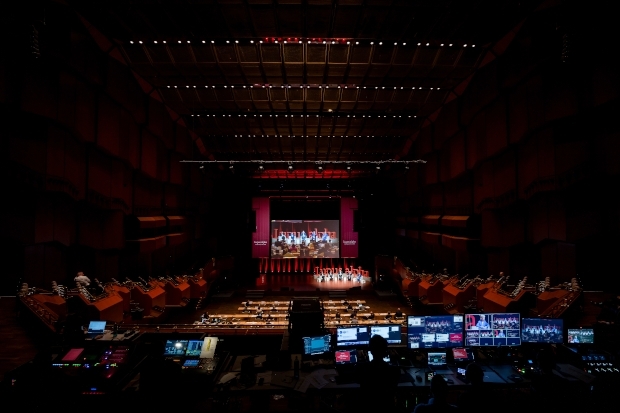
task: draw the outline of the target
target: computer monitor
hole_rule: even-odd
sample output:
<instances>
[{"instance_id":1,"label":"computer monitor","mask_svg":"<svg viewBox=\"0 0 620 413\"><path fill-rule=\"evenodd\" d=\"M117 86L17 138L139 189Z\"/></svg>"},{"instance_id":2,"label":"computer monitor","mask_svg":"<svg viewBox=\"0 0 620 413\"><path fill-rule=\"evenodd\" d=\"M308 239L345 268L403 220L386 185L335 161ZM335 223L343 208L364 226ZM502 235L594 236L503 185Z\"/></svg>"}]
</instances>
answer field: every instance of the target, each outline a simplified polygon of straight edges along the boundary
<instances>
[{"instance_id":1,"label":"computer monitor","mask_svg":"<svg viewBox=\"0 0 620 413\"><path fill-rule=\"evenodd\" d=\"M373 356L371 351L368 351L367 355L368 357L368 361L372 361L374 357ZM385 356L382 360L388 363L391 362L391 361L389 356Z\"/></svg>"},{"instance_id":2,"label":"computer monitor","mask_svg":"<svg viewBox=\"0 0 620 413\"><path fill-rule=\"evenodd\" d=\"M84 348L72 348L63 356L62 361L78 361L79 356L84 352Z\"/></svg>"},{"instance_id":3,"label":"computer monitor","mask_svg":"<svg viewBox=\"0 0 620 413\"><path fill-rule=\"evenodd\" d=\"M335 363L338 365L346 365L353 364L357 363L357 349L351 349L349 350L339 350L335 351Z\"/></svg>"},{"instance_id":4,"label":"computer monitor","mask_svg":"<svg viewBox=\"0 0 620 413\"><path fill-rule=\"evenodd\" d=\"M200 359L187 359L186 361L185 359L183 366L181 367L190 368L194 368L199 367L200 361Z\"/></svg>"},{"instance_id":5,"label":"computer monitor","mask_svg":"<svg viewBox=\"0 0 620 413\"><path fill-rule=\"evenodd\" d=\"M341 326L337 327L336 336L336 346L339 347L347 346L368 345L370 338L370 334L368 326L363 326Z\"/></svg>"},{"instance_id":6,"label":"computer monitor","mask_svg":"<svg viewBox=\"0 0 620 413\"><path fill-rule=\"evenodd\" d=\"M370 325L370 337L375 335L379 335L387 340L388 344L401 344L401 328L400 324L382 324L378 325Z\"/></svg>"},{"instance_id":7,"label":"computer monitor","mask_svg":"<svg viewBox=\"0 0 620 413\"><path fill-rule=\"evenodd\" d=\"M106 321L90 321L87 332L90 334L103 334L105 330L106 325Z\"/></svg>"},{"instance_id":8,"label":"computer monitor","mask_svg":"<svg viewBox=\"0 0 620 413\"><path fill-rule=\"evenodd\" d=\"M533 318L523 318L522 322L521 335L522 343L546 343L563 344L563 319Z\"/></svg>"},{"instance_id":9,"label":"computer monitor","mask_svg":"<svg viewBox=\"0 0 620 413\"><path fill-rule=\"evenodd\" d=\"M327 334L327 335L304 337L302 338L304 346L304 355L320 355L326 353L330 351L331 335Z\"/></svg>"},{"instance_id":10,"label":"computer monitor","mask_svg":"<svg viewBox=\"0 0 620 413\"><path fill-rule=\"evenodd\" d=\"M568 344L594 344L594 329L588 329L580 328L578 329L568 329L567 340Z\"/></svg>"},{"instance_id":11,"label":"computer monitor","mask_svg":"<svg viewBox=\"0 0 620 413\"><path fill-rule=\"evenodd\" d=\"M187 349L185 355L189 357L199 357L201 354L202 349L204 342L204 340L189 340L187 347Z\"/></svg>"},{"instance_id":12,"label":"computer monitor","mask_svg":"<svg viewBox=\"0 0 620 413\"><path fill-rule=\"evenodd\" d=\"M467 314L465 317L466 341L466 345L471 346L517 346L521 344L520 323L520 313L486 313L484 314Z\"/></svg>"},{"instance_id":13,"label":"computer monitor","mask_svg":"<svg viewBox=\"0 0 620 413\"><path fill-rule=\"evenodd\" d=\"M463 347L463 327L464 317L461 313L454 315L424 316L408 316L407 323L407 334L408 348L413 349L438 348L442 348Z\"/></svg>"},{"instance_id":14,"label":"computer monitor","mask_svg":"<svg viewBox=\"0 0 620 413\"><path fill-rule=\"evenodd\" d=\"M429 352L427 356L428 366L432 368L445 368L447 364L447 356L446 352Z\"/></svg>"},{"instance_id":15,"label":"computer monitor","mask_svg":"<svg viewBox=\"0 0 620 413\"><path fill-rule=\"evenodd\" d=\"M165 346L164 352L164 356L184 356L187 350L188 344L188 340L167 340Z\"/></svg>"},{"instance_id":16,"label":"computer monitor","mask_svg":"<svg viewBox=\"0 0 620 413\"><path fill-rule=\"evenodd\" d=\"M471 350L467 348L453 348L452 350L454 362L465 362L472 361L474 360L474 356Z\"/></svg>"}]
</instances>

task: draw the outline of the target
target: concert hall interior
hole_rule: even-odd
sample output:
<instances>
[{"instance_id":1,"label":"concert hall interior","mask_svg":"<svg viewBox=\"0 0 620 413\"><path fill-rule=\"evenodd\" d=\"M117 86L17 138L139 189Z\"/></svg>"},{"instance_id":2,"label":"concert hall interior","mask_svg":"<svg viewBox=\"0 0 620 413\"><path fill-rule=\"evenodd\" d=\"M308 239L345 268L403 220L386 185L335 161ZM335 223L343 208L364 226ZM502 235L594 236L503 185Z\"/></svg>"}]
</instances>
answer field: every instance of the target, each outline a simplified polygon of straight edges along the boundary
<instances>
[{"instance_id":1,"label":"concert hall interior","mask_svg":"<svg viewBox=\"0 0 620 413\"><path fill-rule=\"evenodd\" d=\"M131 1L23 0L3 9L3 54L0 69L4 203L0 238L5 246L0 291L0 398L28 410L62 405L65 411L160 409L162 403L191 411L356 412L370 406L396 412L422 412L432 393L436 405L450 403L462 411L523 410L537 406L583 412L611 411L618 405L620 377L620 284L617 255L620 250L620 130L620 68L616 59L615 13L601 4L559 0L189 0Z\"/></svg>"}]
</instances>

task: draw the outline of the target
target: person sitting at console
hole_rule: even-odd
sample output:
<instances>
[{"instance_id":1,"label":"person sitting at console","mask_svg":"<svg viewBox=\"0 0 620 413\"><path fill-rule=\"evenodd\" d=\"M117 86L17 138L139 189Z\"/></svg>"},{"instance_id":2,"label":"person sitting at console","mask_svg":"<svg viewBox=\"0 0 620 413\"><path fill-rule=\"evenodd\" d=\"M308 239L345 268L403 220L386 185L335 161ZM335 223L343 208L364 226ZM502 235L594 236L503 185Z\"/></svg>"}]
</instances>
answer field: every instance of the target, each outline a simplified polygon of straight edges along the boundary
<instances>
[{"instance_id":1,"label":"person sitting at console","mask_svg":"<svg viewBox=\"0 0 620 413\"><path fill-rule=\"evenodd\" d=\"M353 308L352 304L350 303L348 303L347 308L348 311L351 311Z\"/></svg>"},{"instance_id":2,"label":"person sitting at console","mask_svg":"<svg viewBox=\"0 0 620 413\"><path fill-rule=\"evenodd\" d=\"M263 316L263 312L262 310L258 310L257 309L256 318L261 318L261 320Z\"/></svg>"},{"instance_id":3,"label":"person sitting at console","mask_svg":"<svg viewBox=\"0 0 620 413\"><path fill-rule=\"evenodd\" d=\"M385 320L390 320L392 317L391 312L388 312L385 317Z\"/></svg>"},{"instance_id":4,"label":"person sitting at console","mask_svg":"<svg viewBox=\"0 0 620 413\"><path fill-rule=\"evenodd\" d=\"M351 312L351 317L350 317L352 320L357 319L357 310L353 310L352 314Z\"/></svg>"},{"instance_id":5,"label":"person sitting at console","mask_svg":"<svg viewBox=\"0 0 620 413\"><path fill-rule=\"evenodd\" d=\"M371 320L375 318L375 316L374 312L371 311L368 317L366 318L370 320Z\"/></svg>"},{"instance_id":6,"label":"person sitting at console","mask_svg":"<svg viewBox=\"0 0 620 413\"><path fill-rule=\"evenodd\" d=\"M341 318L341 316L339 312L337 310L335 314L335 318L338 322Z\"/></svg>"},{"instance_id":7,"label":"person sitting at console","mask_svg":"<svg viewBox=\"0 0 620 413\"><path fill-rule=\"evenodd\" d=\"M207 322L209 317L207 312L204 312L201 316L201 322L203 323Z\"/></svg>"},{"instance_id":8,"label":"person sitting at console","mask_svg":"<svg viewBox=\"0 0 620 413\"><path fill-rule=\"evenodd\" d=\"M386 339L379 335L374 335L370 338L369 345L369 351L372 356L372 361L366 362L358 363L356 367L356 376L360 385L359 409L353 410L376 412L390 412L395 410L394 402L395 394L397 388L400 375L400 368L396 366L392 366L384 360L388 355L388 344Z\"/></svg>"},{"instance_id":9,"label":"person sitting at console","mask_svg":"<svg viewBox=\"0 0 620 413\"><path fill-rule=\"evenodd\" d=\"M431 381L430 388L432 396L426 404L422 403L417 405L414 410L414 413L437 412L458 412L458 407L448 403L448 385L445 379L439 375L434 375Z\"/></svg>"},{"instance_id":10,"label":"person sitting at console","mask_svg":"<svg viewBox=\"0 0 620 413\"><path fill-rule=\"evenodd\" d=\"M496 393L491 391L484 386L484 372L481 366L474 362L468 365L465 372L465 379L470 385L468 389L460 396L457 402L457 405L462 412L467 413L485 413L495 411L496 407L496 403L490 403L491 400L497 401ZM489 400L489 403L480 403L480 400Z\"/></svg>"},{"instance_id":11,"label":"person sitting at console","mask_svg":"<svg viewBox=\"0 0 620 413\"><path fill-rule=\"evenodd\" d=\"M395 315L395 318L402 318L403 316L403 314L400 308L397 308L397 312L396 310L394 317Z\"/></svg>"}]
</instances>

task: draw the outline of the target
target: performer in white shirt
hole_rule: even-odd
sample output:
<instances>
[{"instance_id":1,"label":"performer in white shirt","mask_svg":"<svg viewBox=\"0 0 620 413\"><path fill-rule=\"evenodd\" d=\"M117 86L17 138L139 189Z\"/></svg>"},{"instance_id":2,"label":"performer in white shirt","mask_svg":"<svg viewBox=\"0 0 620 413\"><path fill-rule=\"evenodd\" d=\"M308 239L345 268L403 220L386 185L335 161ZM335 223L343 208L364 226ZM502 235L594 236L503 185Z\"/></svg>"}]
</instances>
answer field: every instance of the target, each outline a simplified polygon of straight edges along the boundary
<instances>
[{"instance_id":1,"label":"performer in white shirt","mask_svg":"<svg viewBox=\"0 0 620 413\"><path fill-rule=\"evenodd\" d=\"M90 285L91 281L87 276L86 277L82 271L80 271L74 279L76 282L85 287L87 287Z\"/></svg>"}]
</instances>

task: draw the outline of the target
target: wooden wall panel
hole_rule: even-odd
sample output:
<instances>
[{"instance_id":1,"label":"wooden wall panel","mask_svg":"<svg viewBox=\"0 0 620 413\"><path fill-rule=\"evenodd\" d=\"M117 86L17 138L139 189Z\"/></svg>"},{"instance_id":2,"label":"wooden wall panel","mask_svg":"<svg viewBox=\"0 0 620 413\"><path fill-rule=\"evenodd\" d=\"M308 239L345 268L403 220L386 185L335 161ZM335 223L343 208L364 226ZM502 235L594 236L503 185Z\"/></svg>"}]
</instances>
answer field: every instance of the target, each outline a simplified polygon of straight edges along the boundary
<instances>
[{"instance_id":1,"label":"wooden wall panel","mask_svg":"<svg viewBox=\"0 0 620 413\"><path fill-rule=\"evenodd\" d=\"M506 116L506 106L503 99L499 99L492 104L485 110L486 116L486 156L493 156L497 154L507 146L508 142L507 131L506 127L507 123Z\"/></svg>"},{"instance_id":2,"label":"wooden wall panel","mask_svg":"<svg viewBox=\"0 0 620 413\"><path fill-rule=\"evenodd\" d=\"M143 173L152 178L156 178L158 170L157 166L158 158L158 142L156 137L148 131L143 129L142 132L140 169Z\"/></svg>"},{"instance_id":3,"label":"wooden wall panel","mask_svg":"<svg viewBox=\"0 0 620 413\"><path fill-rule=\"evenodd\" d=\"M98 113L97 124L98 128L97 133L97 145L103 150L113 155L118 156L119 154L119 135L120 109L116 103L105 95L100 95L98 105Z\"/></svg>"},{"instance_id":4,"label":"wooden wall panel","mask_svg":"<svg viewBox=\"0 0 620 413\"><path fill-rule=\"evenodd\" d=\"M78 80L76 86L76 97L75 132L80 139L87 142L95 142L95 91L85 83Z\"/></svg>"}]
</instances>

